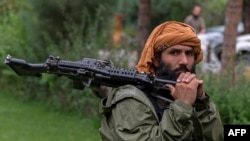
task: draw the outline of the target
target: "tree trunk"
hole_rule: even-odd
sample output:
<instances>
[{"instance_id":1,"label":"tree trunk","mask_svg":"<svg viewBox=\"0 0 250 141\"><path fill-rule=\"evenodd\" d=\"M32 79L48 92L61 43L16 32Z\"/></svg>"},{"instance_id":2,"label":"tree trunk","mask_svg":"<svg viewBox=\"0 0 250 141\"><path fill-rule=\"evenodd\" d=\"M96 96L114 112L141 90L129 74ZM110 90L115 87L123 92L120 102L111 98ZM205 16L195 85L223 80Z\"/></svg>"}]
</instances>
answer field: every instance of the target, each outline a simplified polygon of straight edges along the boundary
<instances>
[{"instance_id":1,"label":"tree trunk","mask_svg":"<svg viewBox=\"0 0 250 141\"><path fill-rule=\"evenodd\" d=\"M236 49L236 45L237 27L241 16L242 6L243 0L229 0L227 6L225 21L224 41L223 43L222 54L222 75L221 76L229 79L224 82L228 82L230 83L229 86L233 84L235 80L235 69Z\"/></svg>"},{"instance_id":2,"label":"tree trunk","mask_svg":"<svg viewBox=\"0 0 250 141\"><path fill-rule=\"evenodd\" d=\"M244 25L244 30L243 34L246 34L250 33L250 0L244 0L243 3L243 11L242 16L244 17L242 17Z\"/></svg>"},{"instance_id":3,"label":"tree trunk","mask_svg":"<svg viewBox=\"0 0 250 141\"><path fill-rule=\"evenodd\" d=\"M151 17L151 0L140 0L139 5L138 17L137 30L138 30L137 33L138 52L138 58L140 58L141 53L143 49L145 43L150 33Z\"/></svg>"}]
</instances>

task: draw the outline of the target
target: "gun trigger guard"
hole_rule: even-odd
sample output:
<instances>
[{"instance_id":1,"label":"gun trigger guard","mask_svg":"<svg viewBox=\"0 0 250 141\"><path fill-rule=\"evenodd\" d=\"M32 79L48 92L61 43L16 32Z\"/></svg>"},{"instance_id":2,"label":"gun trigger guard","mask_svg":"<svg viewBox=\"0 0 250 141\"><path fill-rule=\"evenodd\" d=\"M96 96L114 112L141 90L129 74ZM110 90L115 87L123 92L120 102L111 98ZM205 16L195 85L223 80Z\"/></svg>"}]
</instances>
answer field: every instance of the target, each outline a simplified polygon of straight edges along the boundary
<instances>
[{"instance_id":1,"label":"gun trigger guard","mask_svg":"<svg viewBox=\"0 0 250 141\"><path fill-rule=\"evenodd\" d=\"M88 81L89 82L85 85L88 87L90 87L93 79L91 78L89 78Z\"/></svg>"}]
</instances>

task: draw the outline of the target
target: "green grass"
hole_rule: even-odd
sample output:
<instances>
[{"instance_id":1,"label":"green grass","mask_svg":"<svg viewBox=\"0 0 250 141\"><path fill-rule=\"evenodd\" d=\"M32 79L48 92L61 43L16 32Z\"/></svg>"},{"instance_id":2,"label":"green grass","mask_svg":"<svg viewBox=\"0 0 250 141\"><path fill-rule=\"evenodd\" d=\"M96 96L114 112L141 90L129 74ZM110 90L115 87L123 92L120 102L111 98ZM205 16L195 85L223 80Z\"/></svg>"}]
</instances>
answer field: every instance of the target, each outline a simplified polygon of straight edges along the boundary
<instances>
[{"instance_id":1,"label":"green grass","mask_svg":"<svg viewBox=\"0 0 250 141\"><path fill-rule=\"evenodd\" d=\"M28 102L22 101L15 99L11 96L6 94L7 93L0 92L0 141L96 141L101 140L99 136L98 130L99 122L98 118L85 118L73 113L65 113L59 112L52 108L41 103L35 102Z\"/></svg>"}]
</instances>

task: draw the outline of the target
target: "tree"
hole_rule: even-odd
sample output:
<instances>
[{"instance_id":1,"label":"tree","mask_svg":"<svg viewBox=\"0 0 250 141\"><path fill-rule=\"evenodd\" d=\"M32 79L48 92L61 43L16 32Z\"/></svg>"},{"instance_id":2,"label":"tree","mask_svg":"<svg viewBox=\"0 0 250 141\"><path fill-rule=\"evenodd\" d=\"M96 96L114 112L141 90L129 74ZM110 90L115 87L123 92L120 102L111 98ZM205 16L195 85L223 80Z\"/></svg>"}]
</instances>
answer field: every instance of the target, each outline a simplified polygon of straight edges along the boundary
<instances>
[{"instance_id":1,"label":"tree","mask_svg":"<svg viewBox=\"0 0 250 141\"><path fill-rule=\"evenodd\" d=\"M243 15L242 19L244 24L244 33L242 34L245 34L250 33L250 13L249 15L250 11L250 0L244 0L243 3L243 10L242 17Z\"/></svg>"},{"instance_id":2,"label":"tree","mask_svg":"<svg viewBox=\"0 0 250 141\"><path fill-rule=\"evenodd\" d=\"M235 79L235 71L236 47L235 49L236 44L237 28L241 15L242 8L243 2L243 0L229 0L227 6L225 21L224 41L223 43L222 54L222 74L226 74L226 79L227 78L230 80L226 81L231 83L232 85ZM222 77L225 76L225 75L221 75Z\"/></svg>"},{"instance_id":3,"label":"tree","mask_svg":"<svg viewBox=\"0 0 250 141\"><path fill-rule=\"evenodd\" d=\"M140 0L139 5L138 17L137 30L137 35L138 51L138 56L140 59L140 55L146 41L150 33L151 17L151 0Z\"/></svg>"}]
</instances>

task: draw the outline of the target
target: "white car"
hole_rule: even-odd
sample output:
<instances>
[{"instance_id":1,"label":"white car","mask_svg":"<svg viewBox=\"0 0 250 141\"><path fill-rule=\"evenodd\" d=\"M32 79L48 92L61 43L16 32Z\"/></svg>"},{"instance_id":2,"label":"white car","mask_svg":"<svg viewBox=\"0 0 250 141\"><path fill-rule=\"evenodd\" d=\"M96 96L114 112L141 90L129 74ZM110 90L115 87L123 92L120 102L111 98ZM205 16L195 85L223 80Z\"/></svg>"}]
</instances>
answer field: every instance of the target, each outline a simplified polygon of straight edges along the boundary
<instances>
[{"instance_id":1,"label":"white car","mask_svg":"<svg viewBox=\"0 0 250 141\"><path fill-rule=\"evenodd\" d=\"M221 58L223 39L223 33L221 32L208 32L204 34L198 34L199 39L200 37L202 49L204 54L204 57L201 63L201 68L202 72L207 72L218 73L221 69ZM237 36L236 41L237 65L238 64L242 63L246 66L249 66L250 68L250 34L244 34L246 35L241 35Z\"/></svg>"}]
</instances>

